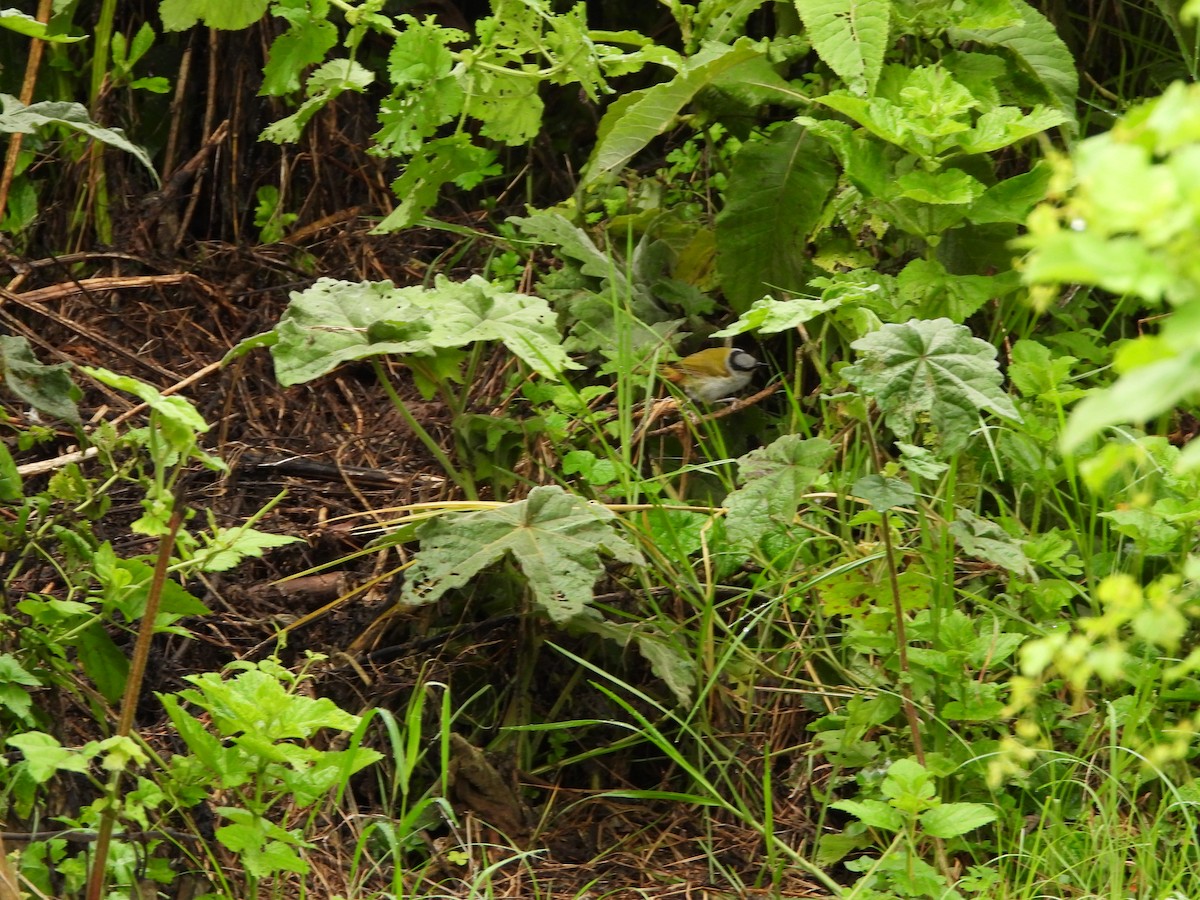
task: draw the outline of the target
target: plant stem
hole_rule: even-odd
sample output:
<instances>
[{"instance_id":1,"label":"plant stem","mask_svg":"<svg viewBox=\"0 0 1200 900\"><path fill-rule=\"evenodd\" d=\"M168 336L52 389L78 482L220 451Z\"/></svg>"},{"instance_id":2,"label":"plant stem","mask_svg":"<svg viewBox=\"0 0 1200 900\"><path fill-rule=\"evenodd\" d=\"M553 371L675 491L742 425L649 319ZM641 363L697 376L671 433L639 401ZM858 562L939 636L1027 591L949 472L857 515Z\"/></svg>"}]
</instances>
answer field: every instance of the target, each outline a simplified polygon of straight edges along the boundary
<instances>
[{"instance_id":1,"label":"plant stem","mask_svg":"<svg viewBox=\"0 0 1200 900\"><path fill-rule=\"evenodd\" d=\"M464 493L469 500L478 499L477 489L472 478L468 472L461 472L456 469L450 459L429 433L417 421L396 391L386 370L378 359L372 359L371 362L378 379L389 399L413 432L439 463L448 476Z\"/></svg>"},{"instance_id":2,"label":"plant stem","mask_svg":"<svg viewBox=\"0 0 1200 900\"><path fill-rule=\"evenodd\" d=\"M184 519L186 509L181 496L177 491L167 532L161 536L155 565L125 687L116 733L117 737L128 737L131 732L154 631L154 626L161 599L173 548ZM108 798L98 832L92 869L89 875L86 894L87 900L102 900L107 857L116 818L116 804L122 771L116 769L110 777L107 790Z\"/></svg>"}]
</instances>

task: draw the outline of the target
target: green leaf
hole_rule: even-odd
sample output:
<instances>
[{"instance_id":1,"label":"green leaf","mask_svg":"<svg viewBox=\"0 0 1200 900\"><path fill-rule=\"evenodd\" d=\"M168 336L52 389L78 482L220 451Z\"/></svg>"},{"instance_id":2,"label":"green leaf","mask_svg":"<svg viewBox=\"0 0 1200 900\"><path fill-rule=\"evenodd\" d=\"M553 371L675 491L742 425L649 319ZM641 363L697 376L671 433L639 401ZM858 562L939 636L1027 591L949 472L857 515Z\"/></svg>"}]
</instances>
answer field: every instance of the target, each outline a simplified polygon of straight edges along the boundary
<instances>
[{"instance_id":1,"label":"green leaf","mask_svg":"<svg viewBox=\"0 0 1200 900\"><path fill-rule=\"evenodd\" d=\"M860 361L844 370L843 375L875 399L893 433L905 440L913 434L919 417L926 413L940 434L944 452L953 454L965 446L984 409L1021 422L1021 418L1010 398L1001 388L1002 377L995 359L996 347L973 337L968 329L943 318L932 320L912 320L902 325L887 325L850 345L860 353Z\"/></svg>"},{"instance_id":2,"label":"green leaf","mask_svg":"<svg viewBox=\"0 0 1200 900\"><path fill-rule=\"evenodd\" d=\"M598 613L594 616L590 615L577 616L571 621L572 626L614 641L624 648L633 642L642 657L649 663L654 674L664 682L682 708L689 707L694 696L697 674L696 659L657 630L649 629L643 624L611 622L600 617Z\"/></svg>"},{"instance_id":3,"label":"green leaf","mask_svg":"<svg viewBox=\"0 0 1200 900\"><path fill-rule=\"evenodd\" d=\"M259 136L260 140L282 143L298 141L307 122L319 111L344 91L363 92L374 81L375 75L355 60L342 58L335 58L327 61L310 75L305 88L307 97L296 112L266 127Z\"/></svg>"},{"instance_id":4,"label":"green leaf","mask_svg":"<svg viewBox=\"0 0 1200 900\"><path fill-rule=\"evenodd\" d=\"M621 561L642 565L641 553L614 530L615 515L603 507L585 502L555 486L535 486L526 500L494 509L437 518L420 527L421 548L407 578L401 600L405 604L424 605L435 601L447 591L467 585L479 572L509 556L524 573L539 607L555 623L564 624L582 612L592 600L594 582L604 574L601 551Z\"/></svg>"},{"instance_id":5,"label":"green leaf","mask_svg":"<svg viewBox=\"0 0 1200 900\"><path fill-rule=\"evenodd\" d=\"M28 774L39 784L45 783L59 771L86 773L90 769L89 760L90 754L85 751L64 747L53 737L42 732L29 731L7 737L5 743L21 751Z\"/></svg>"},{"instance_id":6,"label":"green leaf","mask_svg":"<svg viewBox=\"0 0 1200 900\"><path fill-rule=\"evenodd\" d=\"M851 800L842 800L830 804L831 807L848 813L854 816L867 826L893 832L899 831L903 828L904 820L901 814L895 809L886 803L876 800L855 801Z\"/></svg>"},{"instance_id":7,"label":"green leaf","mask_svg":"<svg viewBox=\"0 0 1200 900\"><path fill-rule=\"evenodd\" d=\"M389 281L353 283L327 279L320 279L304 292L293 292L288 306L273 332L277 338L270 346L277 380L285 387L311 380L332 371L344 362L385 354L433 353L427 337L432 326L426 319L426 311L412 302ZM408 330L407 340L397 340L398 333L395 329L387 340L372 341L368 328L377 321L388 321L396 330L404 323Z\"/></svg>"},{"instance_id":8,"label":"green leaf","mask_svg":"<svg viewBox=\"0 0 1200 900\"><path fill-rule=\"evenodd\" d=\"M288 692L275 675L257 668L245 671L227 679L214 672L185 676L197 689L182 691L180 696L209 712L219 733L226 737L242 734L267 742L307 739L323 728L352 732L359 724L359 718L339 708L328 698L314 698Z\"/></svg>"},{"instance_id":9,"label":"green leaf","mask_svg":"<svg viewBox=\"0 0 1200 900\"><path fill-rule=\"evenodd\" d=\"M851 493L855 496L867 500L873 509L880 512L903 506L910 506L916 501L915 492L909 484L894 478L888 478L878 475L868 475L858 479L851 488Z\"/></svg>"},{"instance_id":10,"label":"green leaf","mask_svg":"<svg viewBox=\"0 0 1200 900\"><path fill-rule=\"evenodd\" d=\"M1171 409L1197 392L1197 376L1200 371L1200 349L1192 349L1136 368L1122 375L1113 385L1089 395L1073 408L1060 440L1062 450L1069 453L1108 426L1126 422L1144 423Z\"/></svg>"},{"instance_id":11,"label":"green leaf","mask_svg":"<svg viewBox=\"0 0 1200 900\"><path fill-rule=\"evenodd\" d=\"M14 502L23 499L23 489L21 476L17 466L10 452L5 444L0 443L0 501L7 502Z\"/></svg>"},{"instance_id":12,"label":"green leaf","mask_svg":"<svg viewBox=\"0 0 1200 900\"><path fill-rule=\"evenodd\" d=\"M1013 573L1032 580L1035 574L1024 552L1024 541L1011 537L998 525L980 517L964 508L957 508L955 521L949 525L949 531L966 554L1002 567Z\"/></svg>"},{"instance_id":13,"label":"green leaf","mask_svg":"<svg viewBox=\"0 0 1200 900\"><path fill-rule=\"evenodd\" d=\"M703 89L725 75L733 76L738 66L757 59L763 52L758 45L743 37L731 47L717 44L708 46L681 64L681 70L671 81L625 95L610 105L599 127L596 144L582 174L580 188L586 188L621 168L654 138L671 128L682 110Z\"/></svg>"},{"instance_id":14,"label":"green leaf","mask_svg":"<svg viewBox=\"0 0 1200 900\"><path fill-rule=\"evenodd\" d=\"M725 206L717 217L716 238L719 249L717 263L724 292L734 310L742 311L774 289L797 293L805 286L808 267L806 249L809 233L817 226L827 198L837 183L837 174L824 143L814 138L802 127L789 122L773 131L765 141L746 142L732 164Z\"/></svg>"},{"instance_id":15,"label":"green leaf","mask_svg":"<svg viewBox=\"0 0 1200 900\"><path fill-rule=\"evenodd\" d=\"M141 147L128 140L121 128L105 128L91 120L85 107L80 104L66 101L44 101L25 106L18 98L0 92L0 133L14 133L31 134L48 125L59 125L79 132L108 145L128 152L150 172L157 184L160 180L147 152Z\"/></svg>"},{"instance_id":16,"label":"green leaf","mask_svg":"<svg viewBox=\"0 0 1200 900\"><path fill-rule=\"evenodd\" d=\"M559 342L552 309L538 296L503 292L476 274L464 282L454 282L439 274L432 288L395 288L390 281L356 283L322 278L302 293L294 293L275 330L278 340L270 346L277 379L285 386L309 381L332 371L345 362L387 354L426 356L481 341L499 341L546 378L558 378L565 368L577 368Z\"/></svg>"},{"instance_id":17,"label":"green leaf","mask_svg":"<svg viewBox=\"0 0 1200 900\"><path fill-rule=\"evenodd\" d=\"M856 94L867 96L873 93L881 71L884 54L889 42L889 0L793 0L813 44L813 48L825 63L839 75Z\"/></svg>"},{"instance_id":18,"label":"green leaf","mask_svg":"<svg viewBox=\"0 0 1200 900\"><path fill-rule=\"evenodd\" d=\"M525 294L501 291L480 276L473 276L465 282L453 282L443 276L438 276L433 289L421 292L417 299L428 311L433 326L427 340L436 347L461 347L477 342L500 341L534 371L548 378L557 379L565 369L583 368L569 359L559 341L555 313L543 298Z\"/></svg>"},{"instance_id":19,"label":"green leaf","mask_svg":"<svg viewBox=\"0 0 1200 900\"><path fill-rule=\"evenodd\" d=\"M417 223L436 202L443 187L451 182L463 189L473 188L485 178L499 173L501 169L495 162L495 152L472 144L469 134L457 133L446 137L426 141L418 152L409 160L404 172L392 185L392 190L400 199L398 207L373 229L373 233L385 233L412 226Z\"/></svg>"},{"instance_id":20,"label":"green leaf","mask_svg":"<svg viewBox=\"0 0 1200 900\"><path fill-rule=\"evenodd\" d=\"M1009 223L1023 223L1033 207L1045 197L1052 173L1051 166L1040 160L1030 171L1007 179L989 188L974 202L968 215L969 220L976 224Z\"/></svg>"},{"instance_id":21,"label":"green leaf","mask_svg":"<svg viewBox=\"0 0 1200 900\"><path fill-rule=\"evenodd\" d=\"M321 4L313 4L312 8L292 6L280 3L272 12L288 21L288 29L272 42L263 72L263 82L258 94L270 96L282 96L300 90L300 76L308 67L323 61L326 54L337 43L337 27L325 18L325 10L316 10Z\"/></svg>"},{"instance_id":22,"label":"green leaf","mask_svg":"<svg viewBox=\"0 0 1200 900\"><path fill-rule=\"evenodd\" d=\"M798 435L785 435L766 447L752 451L738 460L738 477L743 486L727 496L727 534L730 545L740 550L748 550L768 532L792 524L803 495L820 475L820 469L833 454L833 446L822 438L806 439Z\"/></svg>"},{"instance_id":23,"label":"green leaf","mask_svg":"<svg viewBox=\"0 0 1200 900\"><path fill-rule=\"evenodd\" d=\"M1073 132L1077 127L1075 121L1075 102L1078 89L1078 74L1073 56L1050 22L1039 12L1023 0L1014 0L1022 19L1021 23L997 28L961 27L950 27L948 34L951 40L958 44L970 42L989 47L1002 47L1010 51L1022 66L1040 82Z\"/></svg>"},{"instance_id":24,"label":"green leaf","mask_svg":"<svg viewBox=\"0 0 1200 900\"><path fill-rule=\"evenodd\" d=\"M75 424L81 422L76 405L83 394L70 378L68 362L44 366L34 355L28 342L24 337L0 334L0 363L6 388L19 399L33 408L54 418Z\"/></svg>"},{"instance_id":25,"label":"green leaf","mask_svg":"<svg viewBox=\"0 0 1200 900\"><path fill-rule=\"evenodd\" d=\"M302 541L299 537L266 533L246 526L230 528L217 528L208 540L208 545L195 553L194 561L202 571L209 572L227 571L248 557L260 558L264 550Z\"/></svg>"},{"instance_id":26,"label":"green leaf","mask_svg":"<svg viewBox=\"0 0 1200 900\"><path fill-rule=\"evenodd\" d=\"M943 804L921 814L919 818L921 829L925 834L933 837L947 839L959 836L996 820L997 814L992 808L978 803L955 802Z\"/></svg>"},{"instance_id":27,"label":"green leaf","mask_svg":"<svg viewBox=\"0 0 1200 900\"><path fill-rule=\"evenodd\" d=\"M55 43L71 43L86 40L87 36L71 36L63 34L53 34L49 32L46 25L32 16L12 8L0 9L0 27L19 33L28 37Z\"/></svg>"},{"instance_id":28,"label":"green leaf","mask_svg":"<svg viewBox=\"0 0 1200 900\"><path fill-rule=\"evenodd\" d=\"M210 427L191 402L179 395L165 396L152 386L129 376L120 375L105 369L82 366L80 371L112 388L130 393L136 396L162 417L163 423L174 446L186 449L195 443L195 436L208 431Z\"/></svg>"},{"instance_id":29,"label":"green leaf","mask_svg":"<svg viewBox=\"0 0 1200 900\"><path fill-rule=\"evenodd\" d=\"M165 31L180 31L188 29L200 22L211 28L229 30L241 30L259 21L266 12L269 0L163 0L158 7Z\"/></svg>"},{"instance_id":30,"label":"green leaf","mask_svg":"<svg viewBox=\"0 0 1200 900\"><path fill-rule=\"evenodd\" d=\"M778 300L771 296L766 296L754 302L736 321L726 328L712 333L713 338L731 337L751 331L768 334L792 330L823 313L841 306L846 300L846 296L837 296L817 298L807 297L785 300Z\"/></svg>"}]
</instances>

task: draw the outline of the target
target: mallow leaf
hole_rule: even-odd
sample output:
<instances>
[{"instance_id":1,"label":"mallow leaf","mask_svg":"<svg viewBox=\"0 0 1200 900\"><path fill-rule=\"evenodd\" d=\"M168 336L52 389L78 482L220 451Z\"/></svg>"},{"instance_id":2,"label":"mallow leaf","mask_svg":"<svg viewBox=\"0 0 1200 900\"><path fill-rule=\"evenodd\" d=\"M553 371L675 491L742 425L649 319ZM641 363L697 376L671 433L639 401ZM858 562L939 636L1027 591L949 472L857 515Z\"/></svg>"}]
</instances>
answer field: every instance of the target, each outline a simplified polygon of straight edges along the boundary
<instances>
[{"instance_id":1,"label":"mallow leaf","mask_svg":"<svg viewBox=\"0 0 1200 900\"><path fill-rule=\"evenodd\" d=\"M963 448L976 425L981 411L987 410L1020 422L1021 417L1001 385L1002 377L996 362L996 347L972 336L969 329L944 318L887 325L850 345L861 355L858 362L844 370L845 377L875 399L893 433L904 440L913 435L918 418L926 415L941 435L943 451L951 454Z\"/></svg>"},{"instance_id":2,"label":"mallow leaf","mask_svg":"<svg viewBox=\"0 0 1200 900\"><path fill-rule=\"evenodd\" d=\"M732 546L744 550L748 549L769 532L793 520L804 492L808 490L819 475L821 468L833 453L833 446L822 438L806 439L798 435L785 435L766 447L752 451L738 459L738 477L743 486L726 497L725 504L727 511L727 535Z\"/></svg>"},{"instance_id":3,"label":"mallow leaf","mask_svg":"<svg viewBox=\"0 0 1200 900\"><path fill-rule=\"evenodd\" d=\"M417 529L421 547L404 588L401 603L421 606L435 601L448 591L464 586L485 569L510 556L527 579L537 605L555 624L564 624L584 611L592 600L594 583L605 573L600 552L626 563L643 564L641 553L614 529L615 514L603 507L586 502L554 485L534 487L527 499L497 508L434 519Z\"/></svg>"},{"instance_id":4,"label":"mallow leaf","mask_svg":"<svg viewBox=\"0 0 1200 900\"><path fill-rule=\"evenodd\" d=\"M396 287L389 281L355 283L321 278L305 291L293 293L288 308L272 333L274 340L258 335L246 340L253 346L270 346L278 381L285 386L306 382L328 373L345 362L388 354L428 357L480 341L500 341L538 373L554 379L566 368L577 368L560 345L551 308L543 298L502 291L478 275L459 283L438 275L433 287Z\"/></svg>"}]
</instances>

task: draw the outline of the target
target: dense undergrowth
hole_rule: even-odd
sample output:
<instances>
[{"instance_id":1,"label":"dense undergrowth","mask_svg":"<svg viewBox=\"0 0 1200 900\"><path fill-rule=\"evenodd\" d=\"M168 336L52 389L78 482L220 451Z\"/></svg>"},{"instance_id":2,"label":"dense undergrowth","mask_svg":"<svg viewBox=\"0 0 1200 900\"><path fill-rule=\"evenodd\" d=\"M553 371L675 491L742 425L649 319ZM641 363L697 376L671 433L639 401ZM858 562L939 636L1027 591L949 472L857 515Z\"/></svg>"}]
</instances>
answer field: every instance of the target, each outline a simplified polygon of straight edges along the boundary
<instances>
[{"instance_id":1,"label":"dense undergrowth","mask_svg":"<svg viewBox=\"0 0 1200 900\"><path fill-rule=\"evenodd\" d=\"M183 383L150 385L57 347L33 349L19 317L0 340L8 415L0 459L5 636L0 658L1 781L9 878L22 896L106 896L325 896L335 892L355 896L660 896L651 881L611 880L618 850L654 875L665 834L686 838L702 883L731 896L1186 898L1200 896L1196 820L1198 473L1193 402L1200 373L1200 119L1194 2L1153 5L891 0L568 5L516 0L409 15L383 3L165 0L159 7L47 5L49 17L0 12L8 66L0 71L9 159L1 182L9 302L39 317L25 260L100 245L166 269L204 266L216 243L275 248L291 299L272 327L226 341L228 368L269 356L280 387L328 384L349 373L385 398L443 490L437 500L362 511L360 557L378 560L362 584L216 672L189 672L181 689L143 690L155 633L187 638L215 611L198 597L206 579L298 543L268 526L283 497L231 523L207 508L202 487L226 477L225 448ZM419 227L446 240L391 280L351 278L318 265L319 235L365 218L396 242ZM696 405L659 377L659 364L724 341L768 363L741 399ZM356 716L324 691L334 670L386 665L375 647L387 631L406 633L407 689ZM304 624L390 583L389 612L364 631L304 655L289 646ZM570 848L560 838L594 809L620 810L630 824L609 847L601 825ZM268 50L231 84L218 62ZM472 640L506 627L502 665ZM67 435L85 453L34 469ZM62 259L74 280L94 277L95 255ZM589 879L548 880L547 867L571 859ZM127 395L142 404L117 418L98 408ZM330 553L302 577L356 561Z\"/></svg>"}]
</instances>

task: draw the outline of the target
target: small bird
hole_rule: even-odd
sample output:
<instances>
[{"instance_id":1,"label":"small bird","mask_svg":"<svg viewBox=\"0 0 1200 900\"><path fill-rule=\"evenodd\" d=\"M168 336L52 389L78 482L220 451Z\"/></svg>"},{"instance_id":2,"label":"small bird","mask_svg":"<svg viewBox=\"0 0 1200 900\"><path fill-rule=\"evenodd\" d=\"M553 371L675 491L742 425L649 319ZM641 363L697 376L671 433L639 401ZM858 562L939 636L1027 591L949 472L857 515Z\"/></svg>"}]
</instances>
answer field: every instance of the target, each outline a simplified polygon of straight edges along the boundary
<instances>
[{"instance_id":1,"label":"small bird","mask_svg":"<svg viewBox=\"0 0 1200 900\"><path fill-rule=\"evenodd\" d=\"M764 364L747 352L734 348L720 347L703 350L671 363L661 364L659 371L661 377L676 384L693 400L709 403L726 398L744 388L749 383L753 369Z\"/></svg>"}]
</instances>

